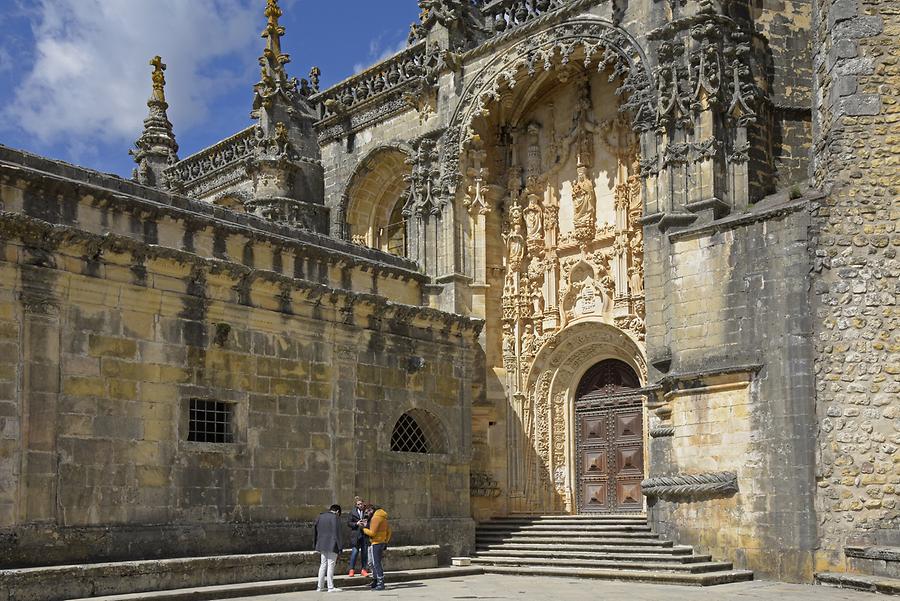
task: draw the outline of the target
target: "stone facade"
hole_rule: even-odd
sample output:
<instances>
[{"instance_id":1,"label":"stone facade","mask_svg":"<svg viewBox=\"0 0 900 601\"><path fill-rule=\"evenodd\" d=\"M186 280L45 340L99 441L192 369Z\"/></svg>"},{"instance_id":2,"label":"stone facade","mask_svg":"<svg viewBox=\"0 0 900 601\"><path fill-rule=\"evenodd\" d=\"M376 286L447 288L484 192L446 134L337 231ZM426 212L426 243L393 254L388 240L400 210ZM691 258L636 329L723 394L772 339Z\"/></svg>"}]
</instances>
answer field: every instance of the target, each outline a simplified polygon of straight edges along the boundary
<instances>
[{"instance_id":1,"label":"stone facade","mask_svg":"<svg viewBox=\"0 0 900 601\"><path fill-rule=\"evenodd\" d=\"M63 541L41 561L297 547L320 505L361 492L394 508L401 543L443 542L442 556L472 547L473 516L645 509L659 532L769 577L805 582L821 569L872 572L897 542L896 319L897 16L878 2L601 2L597 0L419 0L423 11L404 51L328 89L319 90L317 69L301 82L287 76L277 0L267 0L265 44L251 127L179 161L161 90L162 61L154 61L154 94L135 158L144 188L4 149L3 166L4 319L3 416L0 511L14 561L27 563L48 539ZM183 440L189 399L216 399L234 406L235 441L227 453ZM392 428L404 414L434 425L433 454L391 452ZM188 548L149 532L161 522L190 541ZM636 406L632 415L616 414L616 398ZM584 446L605 436L601 453ZM123 546L133 531L143 543Z\"/></svg>"},{"instance_id":2,"label":"stone facade","mask_svg":"<svg viewBox=\"0 0 900 601\"><path fill-rule=\"evenodd\" d=\"M416 306L423 279L404 261L384 256L381 264L341 254L341 246L312 248L263 222L239 224L200 206L187 211L178 197L142 198L148 190L4 150L2 181L3 298L3 482L4 565L302 548L309 544L311 519L332 502L364 494L396 510L398 541L442 539L446 554L466 551L473 526L469 517L468 468L473 344L478 322ZM190 399L213 399L233 406L233 444L188 441ZM397 419L410 409L428 412L440 426L435 455L392 453L390 434ZM85 184L63 179L74 174Z\"/></svg>"}]
</instances>

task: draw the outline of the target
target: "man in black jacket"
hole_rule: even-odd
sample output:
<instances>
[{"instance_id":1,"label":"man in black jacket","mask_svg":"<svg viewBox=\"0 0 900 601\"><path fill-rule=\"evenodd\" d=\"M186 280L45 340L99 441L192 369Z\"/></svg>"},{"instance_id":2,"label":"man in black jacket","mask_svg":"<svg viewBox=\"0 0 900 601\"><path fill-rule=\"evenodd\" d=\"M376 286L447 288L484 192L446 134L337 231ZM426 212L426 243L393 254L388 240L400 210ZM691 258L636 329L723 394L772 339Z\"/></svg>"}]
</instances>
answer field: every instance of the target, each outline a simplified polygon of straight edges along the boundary
<instances>
[{"instance_id":1,"label":"man in black jacket","mask_svg":"<svg viewBox=\"0 0 900 601\"><path fill-rule=\"evenodd\" d=\"M320 514L315 521L314 532L314 540L315 550L321 554L321 561L318 576L318 592L326 591L325 584L327 579L327 592L335 592L341 590L334 587L333 581L335 566L338 554L343 550L342 533L342 527L340 518L341 512L341 506L334 504L327 511Z\"/></svg>"},{"instance_id":2,"label":"man in black jacket","mask_svg":"<svg viewBox=\"0 0 900 601\"><path fill-rule=\"evenodd\" d=\"M355 505L349 517L348 524L351 530L351 536L350 541L352 549L349 564L350 569L349 574L351 577L355 575L355 568L356 558L360 556L361 575L364 577L368 576L368 572L366 568L368 564L368 537L362 531L360 522L364 522L364 501L358 496L354 499Z\"/></svg>"}]
</instances>

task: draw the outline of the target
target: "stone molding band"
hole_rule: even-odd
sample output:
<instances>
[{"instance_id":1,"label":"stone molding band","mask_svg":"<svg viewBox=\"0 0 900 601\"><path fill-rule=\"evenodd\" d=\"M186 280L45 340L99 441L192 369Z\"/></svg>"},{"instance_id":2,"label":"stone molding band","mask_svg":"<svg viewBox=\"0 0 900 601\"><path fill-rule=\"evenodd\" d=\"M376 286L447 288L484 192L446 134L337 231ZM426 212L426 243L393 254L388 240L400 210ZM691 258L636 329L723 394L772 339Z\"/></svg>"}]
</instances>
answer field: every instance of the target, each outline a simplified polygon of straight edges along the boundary
<instances>
[{"instance_id":1,"label":"stone molding band","mask_svg":"<svg viewBox=\"0 0 900 601\"><path fill-rule=\"evenodd\" d=\"M644 496L672 501L693 501L733 495L738 492L737 474L733 472L713 472L704 474L688 475L665 476L646 479L641 484L642 492Z\"/></svg>"},{"instance_id":2,"label":"stone molding band","mask_svg":"<svg viewBox=\"0 0 900 601\"><path fill-rule=\"evenodd\" d=\"M675 428L670 426L668 427L658 427L650 429L649 434L651 437L655 438L670 437L674 435Z\"/></svg>"}]
</instances>

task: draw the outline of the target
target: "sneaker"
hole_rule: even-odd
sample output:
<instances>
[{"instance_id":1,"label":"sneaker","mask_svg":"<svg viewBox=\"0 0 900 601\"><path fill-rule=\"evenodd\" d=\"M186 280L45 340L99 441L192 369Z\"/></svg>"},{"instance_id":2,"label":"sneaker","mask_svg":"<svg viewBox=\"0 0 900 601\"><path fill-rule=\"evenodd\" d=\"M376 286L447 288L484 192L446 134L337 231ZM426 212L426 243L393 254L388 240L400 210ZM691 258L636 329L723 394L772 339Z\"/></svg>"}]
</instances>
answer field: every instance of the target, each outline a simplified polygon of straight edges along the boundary
<instances>
[{"instance_id":1,"label":"sneaker","mask_svg":"<svg viewBox=\"0 0 900 601\"><path fill-rule=\"evenodd\" d=\"M318 588L317 587L316 592L327 592L327 589L322 588Z\"/></svg>"},{"instance_id":2,"label":"sneaker","mask_svg":"<svg viewBox=\"0 0 900 601\"><path fill-rule=\"evenodd\" d=\"M330 593L333 592L341 592L342 589L338 588L331 588L326 591Z\"/></svg>"},{"instance_id":3,"label":"sneaker","mask_svg":"<svg viewBox=\"0 0 900 601\"><path fill-rule=\"evenodd\" d=\"M355 576L355 570L353 569L352 568L349 572L348 576L351 577ZM365 576L365 570L363 570L362 573L363 576Z\"/></svg>"},{"instance_id":4,"label":"sneaker","mask_svg":"<svg viewBox=\"0 0 900 601\"><path fill-rule=\"evenodd\" d=\"M377 591L381 591L385 590L385 588L384 584L379 584L379 585L373 588L373 590Z\"/></svg>"},{"instance_id":5,"label":"sneaker","mask_svg":"<svg viewBox=\"0 0 900 601\"><path fill-rule=\"evenodd\" d=\"M369 574L369 572L367 570L363 569L362 571L361 569L361 574L363 577L367 577ZM351 574L352 576L352 572L351 570Z\"/></svg>"}]
</instances>

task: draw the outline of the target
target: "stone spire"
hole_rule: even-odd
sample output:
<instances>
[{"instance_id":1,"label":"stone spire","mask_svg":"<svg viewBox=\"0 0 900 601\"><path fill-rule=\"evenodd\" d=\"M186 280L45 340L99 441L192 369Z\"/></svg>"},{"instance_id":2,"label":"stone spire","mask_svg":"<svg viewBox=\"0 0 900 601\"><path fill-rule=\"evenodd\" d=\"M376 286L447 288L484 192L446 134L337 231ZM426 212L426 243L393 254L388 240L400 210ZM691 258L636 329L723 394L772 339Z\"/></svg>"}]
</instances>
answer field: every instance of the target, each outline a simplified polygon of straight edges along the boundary
<instances>
[{"instance_id":1,"label":"stone spire","mask_svg":"<svg viewBox=\"0 0 900 601\"><path fill-rule=\"evenodd\" d=\"M319 70L315 68L311 75L313 89L307 81L301 91L298 79L288 76L285 67L290 61L290 57L282 52L281 43L286 30L279 22L282 12L277 0L267 0L265 12L267 23L261 35L267 42L260 60L261 79L254 87L254 98L251 116L258 121L256 135L258 143L246 168L253 181L253 199L245 202L245 208L249 211L269 219L305 229L322 232L327 230L327 209L324 205L324 177L321 165L321 156L314 128L318 115L308 98L318 86Z\"/></svg>"},{"instance_id":2,"label":"stone spire","mask_svg":"<svg viewBox=\"0 0 900 601\"><path fill-rule=\"evenodd\" d=\"M178 161L177 153L178 149L172 125L167 116L168 105L165 98L165 74L166 67L160 56L156 56L148 63L153 67L152 80L152 94L148 101L149 115L144 121L144 129L142 135L135 141L135 147L130 152L138 166L133 173L133 179L142 184L162 188L167 188L163 175L165 168Z\"/></svg>"},{"instance_id":3,"label":"stone spire","mask_svg":"<svg viewBox=\"0 0 900 601\"><path fill-rule=\"evenodd\" d=\"M267 18L267 24L261 35L266 41L266 46L259 60L261 71L261 79L255 88L254 110L261 108L270 108L275 96L281 94L289 98L297 92L298 82L295 78L288 78L285 66L291 60L289 55L282 53L281 48L281 39L287 30L278 22L283 13L278 4L278 0L267 0L267 6L264 14Z\"/></svg>"}]
</instances>

